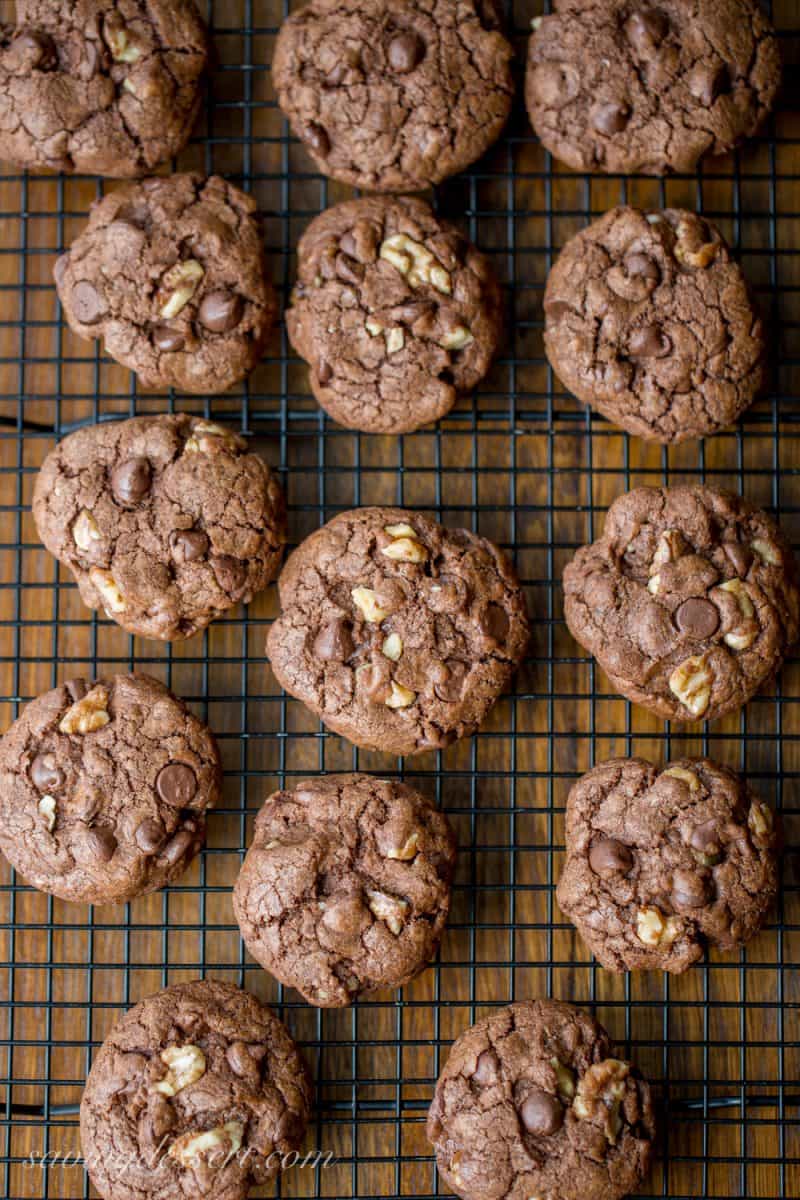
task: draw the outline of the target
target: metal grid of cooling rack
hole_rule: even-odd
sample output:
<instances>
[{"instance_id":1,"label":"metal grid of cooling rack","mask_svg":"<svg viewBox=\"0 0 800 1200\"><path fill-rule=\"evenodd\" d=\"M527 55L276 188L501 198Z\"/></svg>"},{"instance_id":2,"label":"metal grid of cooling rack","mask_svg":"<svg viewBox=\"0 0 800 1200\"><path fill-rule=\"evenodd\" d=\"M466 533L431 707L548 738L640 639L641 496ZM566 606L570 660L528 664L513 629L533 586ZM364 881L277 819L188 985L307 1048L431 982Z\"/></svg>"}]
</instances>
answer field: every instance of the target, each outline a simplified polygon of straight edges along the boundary
<instances>
[{"instance_id":1,"label":"metal grid of cooling rack","mask_svg":"<svg viewBox=\"0 0 800 1200\"><path fill-rule=\"evenodd\" d=\"M34 892L0 866L0 1177L5 1198L88 1196L78 1152L76 1108L92 1054L122 1009L166 983L207 974L237 981L275 1005L305 1049L317 1080L317 1107L306 1147L335 1155L335 1164L291 1170L275 1187L284 1196L434 1196L439 1188L422 1127L434 1080L452 1038L493 1005L549 993L590 1007L656 1083L662 1126L660 1158L645 1191L673 1198L799 1196L800 1183L800 906L797 863L800 772L799 662L743 712L710 727L674 731L623 701L569 637L562 620L559 578L574 548L597 533L610 500L634 484L706 477L772 507L800 544L800 106L792 89L800 21L797 0L773 0L788 67L783 101L767 129L736 156L708 164L697 177L666 180L579 177L554 165L531 134L520 101L504 138L476 168L441 187L435 203L492 256L508 293L508 344L487 382L436 429L400 439L358 436L338 428L317 410L281 328L264 362L240 393L204 402L138 395L130 375L69 334L57 309L50 274L55 254L74 237L101 182L0 173L0 719L4 728L29 698L69 675L139 667L162 678L208 720L219 736L226 769L225 805L210 818L208 846L188 874L167 891L117 909L67 905ZM73 585L38 544L28 509L35 470L55 441L82 422L181 408L211 416L244 431L285 480L293 543L344 506L399 502L477 529L512 551L526 587L535 630L530 659L477 737L440 755L402 762L351 749L280 692L263 657L264 635L276 609L275 587L188 643L168 647L135 640L82 608ZM552 257L572 232L622 198L643 206L686 205L715 218L738 251L770 317L776 368L772 389L730 433L670 450L644 446L594 419L559 388L542 355L541 295ZM286 779L356 767L412 779L448 810L459 835L461 853L452 918L437 964L401 993L383 995L343 1013L313 1011L246 960L233 919L229 894L261 799ZM555 906L567 789L580 772L613 753L636 753L655 758L705 751L739 769L783 811L787 845L781 902L768 928L737 956L715 956L680 979L610 976L595 967ZM286 298L294 270L292 249L309 218L347 192L313 175L275 107L267 68L283 9L279 0L208 0L205 5L218 55L200 128L176 168L221 172L254 193L262 211L275 281ZM515 0L509 16L522 51L528 23L542 5Z\"/></svg>"}]
</instances>

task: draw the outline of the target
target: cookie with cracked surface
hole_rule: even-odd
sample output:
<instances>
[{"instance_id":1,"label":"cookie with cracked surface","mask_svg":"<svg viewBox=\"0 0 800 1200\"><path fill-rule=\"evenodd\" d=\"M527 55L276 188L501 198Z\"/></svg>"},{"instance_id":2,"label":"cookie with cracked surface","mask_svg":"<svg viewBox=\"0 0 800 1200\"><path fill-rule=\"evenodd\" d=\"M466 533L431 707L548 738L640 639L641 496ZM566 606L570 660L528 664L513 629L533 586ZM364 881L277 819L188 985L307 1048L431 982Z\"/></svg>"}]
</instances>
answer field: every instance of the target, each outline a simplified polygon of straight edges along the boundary
<instances>
[{"instance_id":1,"label":"cookie with cracked surface","mask_svg":"<svg viewBox=\"0 0 800 1200\"><path fill-rule=\"evenodd\" d=\"M145 417L81 428L61 441L43 462L34 488L33 511L37 529L46 548L72 570L85 605L103 611L131 633L169 641L188 637L205 628L215 617L263 589L277 573L284 539L285 515L282 492L272 472L258 455L246 452L246 441L220 426L185 414Z\"/></svg>"},{"instance_id":2,"label":"cookie with cracked surface","mask_svg":"<svg viewBox=\"0 0 800 1200\"><path fill-rule=\"evenodd\" d=\"M222 392L244 378L258 364L277 314L277 298L267 277L261 236L253 199L216 175L207 179L194 173L151 178L119 189L94 204L86 228L54 266L54 278L70 329L83 338L103 341L106 353L136 373L143 387L205 394Z\"/></svg>"},{"instance_id":3,"label":"cookie with cracked surface","mask_svg":"<svg viewBox=\"0 0 800 1200\"><path fill-rule=\"evenodd\" d=\"M796 565L790 546L773 520L739 496L698 485L663 488L639 488L618 498L608 510L603 537L581 548L564 570L564 611L572 636L594 656L620 694L667 719L676 721L713 720L741 707L778 669L798 635L800 601Z\"/></svg>"},{"instance_id":4,"label":"cookie with cracked surface","mask_svg":"<svg viewBox=\"0 0 800 1200\"><path fill-rule=\"evenodd\" d=\"M270 795L257 817L254 838L234 888L234 909L247 949L281 983L296 988L311 1005L340 1008L377 989L402 987L422 971L435 956L449 910L456 851L455 838L447 818L422 795L407 785L362 774L332 775L298 782L292 789Z\"/></svg>"},{"instance_id":5,"label":"cookie with cracked surface","mask_svg":"<svg viewBox=\"0 0 800 1200\"><path fill-rule=\"evenodd\" d=\"M397 434L412 431L447 414L460 394L473 388L486 374L502 333L502 304L500 290L487 259L452 226L439 220L427 204L412 198L375 196L342 203L317 216L303 235L298 248L298 280L286 318L288 334L296 351L309 363L311 385L319 404L344 426L364 431Z\"/></svg>"},{"instance_id":6,"label":"cookie with cracked surface","mask_svg":"<svg viewBox=\"0 0 800 1200\"><path fill-rule=\"evenodd\" d=\"M360 746L403 756L444 747L456 739L474 733L524 655L530 633L524 597L511 564L494 544L467 530L445 528L425 514L375 506L342 513L311 535L292 553L278 581L282 613L270 629L267 646L274 673L284 689L304 702L331 729Z\"/></svg>"},{"instance_id":7,"label":"cookie with cracked surface","mask_svg":"<svg viewBox=\"0 0 800 1200\"><path fill-rule=\"evenodd\" d=\"M578 170L661 175L673 172L692 172L704 154L721 155L757 131L771 109L780 83L781 67L777 38L754 0L592 0L557 0L555 13L536 19L529 45L525 90L529 118L543 145L561 161Z\"/></svg>"},{"instance_id":8,"label":"cookie with cracked surface","mask_svg":"<svg viewBox=\"0 0 800 1200\"><path fill-rule=\"evenodd\" d=\"M398 0L390 5L384 0L314 0L284 21L276 43L272 68L279 104L319 171L344 183L374 191L420 192L473 163L495 142L507 120L512 104L511 46L499 29L495 6L473 0Z\"/></svg>"},{"instance_id":9,"label":"cookie with cracked surface","mask_svg":"<svg viewBox=\"0 0 800 1200\"><path fill-rule=\"evenodd\" d=\"M615 1200L637 1189L650 1166L655 1125L649 1085L629 1063L614 1057L614 1046L603 1027L577 1007L549 999L514 1003L470 1027L456 1040L438 1080L427 1121L427 1138L434 1147L438 1168L446 1185L464 1200L523 1200L532 1196L556 1200Z\"/></svg>"},{"instance_id":10,"label":"cookie with cracked surface","mask_svg":"<svg viewBox=\"0 0 800 1200\"><path fill-rule=\"evenodd\" d=\"M157 680L136 674L102 678L92 682L76 678L30 702L0 742L0 849L14 868L34 887L66 900L96 904L122 902L166 886L181 875L204 843L206 811L216 805L221 795L221 765L215 741L209 729Z\"/></svg>"},{"instance_id":11,"label":"cookie with cracked surface","mask_svg":"<svg viewBox=\"0 0 800 1200\"><path fill-rule=\"evenodd\" d=\"M198 1200L245 1200L251 1185L260 1185L277 1176L281 1158L297 1149L302 1139L311 1106L311 1086L307 1068L285 1025L249 993L222 981L195 981L174 985L140 1002L117 1022L94 1059L80 1106L80 1132L84 1158L93 1185L106 1200Z\"/></svg>"},{"instance_id":12,"label":"cookie with cracked surface","mask_svg":"<svg viewBox=\"0 0 800 1200\"><path fill-rule=\"evenodd\" d=\"M205 27L192 0L16 0L16 26L0 25L0 158L30 170L50 169L123 178L143 175L179 152L188 140L200 103L200 79L208 64L209 48Z\"/></svg>"},{"instance_id":13,"label":"cookie with cracked surface","mask_svg":"<svg viewBox=\"0 0 800 1200\"><path fill-rule=\"evenodd\" d=\"M671 444L712 434L736 421L765 383L765 333L744 276L715 225L684 209L645 213L629 207L617 207L572 238L563 249L548 278L544 297L546 352L555 371L578 398L627 431L647 439Z\"/></svg>"},{"instance_id":14,"label":"cookie with cracked surface","mask_svg":"<svg viewBox=\"0 0 800 1200\"><path fill-rule=\"evenodd\" d=\"M643 759L611 759L588 772L570 790L566 814L566 860L557 891L559 905L601 964L611 971L657 969L680 974L701 957L706 946L730 951L742 945L762 927L777 891L776 824L773 813L734 772L707 759L680 759L661 770Z\"/></svg>"}]
</instances>

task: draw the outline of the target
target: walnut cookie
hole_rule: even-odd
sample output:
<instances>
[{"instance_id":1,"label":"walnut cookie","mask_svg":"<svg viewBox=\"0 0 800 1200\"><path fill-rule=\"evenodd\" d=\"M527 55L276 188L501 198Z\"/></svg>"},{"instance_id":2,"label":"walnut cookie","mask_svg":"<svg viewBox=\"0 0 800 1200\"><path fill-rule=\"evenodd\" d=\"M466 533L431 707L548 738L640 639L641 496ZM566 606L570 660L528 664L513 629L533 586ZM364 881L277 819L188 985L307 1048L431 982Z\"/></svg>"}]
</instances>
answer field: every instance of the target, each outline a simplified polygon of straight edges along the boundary
<instances>
[{"instance_id":1,"label":"walnut cookie","mask_svg":"<svg viewBox=\"0 0 800 1200\"><path fill-rule=\"evenodd\" d=\"M563 571L565 617L573 637L594 655L618 692L665 718L678 721L713 720L743 706L778 669L797 637L800 608L796 564L788 542L771 518L738 496L699 485L666 488L639 488L618 498L608 510L603 537L581 548Z\"/></svg>"},{"instance_id":2,"label":"walnut cookie","mask_svg":"<svg viewBox=\"0 0 800 1200\"><path fill-rule=\"evenodd\" d=\"M498 1010L460 1034L438 1079L427 1121L427 1136L434 1148L438 1169L447 1187L464 1200L615 1200L638 1189L652 1161L655 1122L649 1085L629 1062L617 1058L607 1033L596 1021L572 1005L551 1000L523 1001Z\"/></svg>"},{"instance_id":3,"label":"walnut cookie","mask_svg":"<svg viewBox=\"0 0 800 1200\"><path fill-rule=\"evenodd\" d=\"M774 814L734 772L705 759L680 759L661 770L641 758L606 761L583 776L570 790L566 815L567 857L557 890L558 903L602 965L612 971L657 969L680 974L701 958L706 946L724 950L737 949L761 928L776 895L778 880L776 853L778 838Z\"/></svg>"},{"instance_id":4,"label":"walnut cookie","mask_svg":"<svg viewBox=\"0 0 800 1200\"><path fill-rule=\"evenodd\" d=\"M143 637L175 640L192 636L233 605L248 601L274 578L282 555L285 527L284 500L276 478L258 455L246 452L245 440L218 425L185 414L145 417L81 428L61 441L44 461L34 486L33 513L39 535L47 549L73 572L85 605L102 610L122 627Z\"/></svg>"},{"instance_id":5,"label":"walnut cookie","mask_svg":"<svg viewBox=\"0 0 800 1200\"><path fill-rule=\"evenodd\" d=\"M177 174L167 177L156 177L116 190L93 205L87 226L55 265L53 274L66 319L74 332L85 339L102 340L107 354L136 373L143 388L206 394L224 392L257 366L277 315L277 297L267 278L262 240L253 198L219 177L205 178L196 174Z\"/></svg>"},{"instance_id":6,"label":"walnut cookie","mask_svg":"<svg viewBox=\"0 0 800 1200\"><path fill-rule=\"evenodd\" d=\"M288 334L297 352L309 362L311 386L318 401L340 424L363 431L398 434L414 430L447 414L459 395L475 387L487 371L502 334L501 292L487 259L452 226L438 219L428 205L417 199L373 196L336 205L311 221L298 246L298 280L286 318Z\"/></svg>"},{"instance_id":7,"label":"walnut cookie","mask_svg":"<svg viewBox=\"0 0 800 1200\"><path fill-rule=\"evenodd\" d=\"M116 177L141 176L179 152L187 142L200 105L200 79L208 64L209 48L205 27L192 0L21 0L3 6L6 12L16 7L17 26L0 25L0 158L30 170L48 169Z\"/></svg>"},{"instance_id":8,"label":"walnut cookie","mask_svg":"<svg viewBox=\"0 0 800 1200\"><path fill-rule=\"evenodd\" d=\"M358 745L401 756L444 747L456 739L474 733L523 657L530 633L523 592L511 565L495 545L468 530L444 528L425 514L392 508L365 508L342 513L313 533L292 553L278 581L282 613L270 628L267 650L279 684L305 703L328 727Z\"/></svg>"}]
</instances>

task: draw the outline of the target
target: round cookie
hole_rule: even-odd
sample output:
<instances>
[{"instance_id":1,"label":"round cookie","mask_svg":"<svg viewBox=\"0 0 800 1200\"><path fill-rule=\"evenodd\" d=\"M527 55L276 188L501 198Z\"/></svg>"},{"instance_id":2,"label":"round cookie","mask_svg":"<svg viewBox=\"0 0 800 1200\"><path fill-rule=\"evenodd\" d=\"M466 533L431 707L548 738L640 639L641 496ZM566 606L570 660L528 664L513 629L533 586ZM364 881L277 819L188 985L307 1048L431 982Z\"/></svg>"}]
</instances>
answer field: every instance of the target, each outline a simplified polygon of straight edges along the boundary
<instances>
[{"instance_id":1,"label":"round cookie","mask_svg":"<svg viewBox=\"0 0 800 1200\"><path fill-rule=\"evenodd\" d=\"M96 904L123 902L165 886L181 875L204 843L206 810L215 806L221 795L221 765L215 741L209 729L157 680L136 674L101 678L92 683L76 678L30 702L0 742L0 849L14 868L35 888L70 901Z\"/></svg>"},{"instance_id":2,"label":"round cookie","mask_svg":"<svg viewBox=\"0 0 800 1200\"><path fill-rule=\"evenodd\" d=\"M726 951L739 947L761 928L777 891L776 837L773 813L735 773L706 759L681 759L660 771L645 759L611 759L588 772L570 790L566 815L567 857L557 890L558 904L601 964L611 971L657 969L681 974L703 955L705 944Z\"/></svg>"},{"instance_id":3,"label":"round cookie","mask_svg":"<svg viewBox=\"0 0 800 1200\"><path fill-rule=\"evenodd\" d=\"M309 536L290 556L278 582L283 614L271 626L267 644L273 670L284 689L304 702L329 728L360 746L403 756L444 747L457 738L473 734L524 656L530 634L524 599L515 571L496 546L468 530L444 528L425 514L375 506L342 513Z\"/></svg>"},{"instance_id":4,"label":"round cookie","mask_svg":"<svg viewBox=\"0 0 800 1200\"><path fill-rule=\"evenodd\" d=\"M644 438L670 444L711 434L735 422L765 383L765 333L744 277L715 225L684 209L645 213L629 207L617 207L572 238L563 249L548 278L544 299L546 352L555 372L578 398L627 431Z\"/></svg>"},{"instance_id":5,"label":"round cookie","mask_svg":"<svg viewBox=\"0 0 800 1200\"><path fill-rule=\"evenodd\" d=\"M439 221L429 206L417 199L375 196L341 203L318 216L304 233L298 248L298 281L286 316L287 330L294 348L309 363L311 386L320 405L344 426L368 432L408 433L447 414L460 394L473 388L485 376L503 331L501 292L488 262L453 226Z\"/></svg>"},{"instance_id":6,"label":"round cookie","mask_svg":"<svg viewBox=\"0 0 800 1200\"><path fill-rule=\"evenodd\" d=\"M16 27L0 25L0 157L24 169L43 169L121 177L140 176L178 153L187 142L200 104L200 79L208 63L209 49L205 27L192 0L70 0L16 0Z\"/></svg>"},{"instance_id":7,"label":"round cookie","mask_svg":"<svg viewBox=\"0 0 800 1200\"><path fill-rule=\"evenodd\" d=\"M283 1157L293 1154L302 1140L311 1105L311 1087L306 1066L284 1024L250 994L221 981L196 981L174 985L142 1001L119 1019L94 1059L80 1106L80 1130L83 1154L91 1180L100 1195L112 1200L245 1200L251 1184L260 1185L277 1176Z\"/></svg>"},{"instance_id":8,"label":"round cookie","mask_svg":"<svg viewBox=\"0 0 800 1200\"><path fill-rule=\"evenodd\" d=\"M246 452L246 441L215 424L184 414L136 418L81 428L60 442L44 461L34 488L33 513L39 535L48 550L73 571L84 603L105 613L132 634L168 640L190 637L236 603L247 602L268 584L279 567L285 530L284 502L278 482L260 457Z\"/></svg>"},{"instance_id":9,"label":"round cookie","mask_svg":"<svg viewBox=\"0 0 800 1200\"><path fill-rule=\"evenodd\" d=\"M427 1137L434 1147L438 1169L447 1187L464 1200L525 1200L533 1196L548 1200L616 1200L638 1189L652 1158L655 1124L649 1086L631 1065L614 1057L614 1048L605 1030L582 1010L553 1000L523 1001L498 1010L465 1031L453 1044L447 1063L439 1077L427 1122Z\"/></svg>"},{"instance_id":10,"label":"round cookie","mask_svg":"<svg viewBox=\"0 0 800 1200\"><path fill-rule=\"evenodd\" d=\"M703 155L724 153L757 131L773 105L782 73L776 35L754 0L588 0L556 0L554 14L535 19L528 54L525 93L530 120L544 147L569 166L582 171L663 175L672 172L692 172Z\"/></svg>"},{"instance_id":11,"label":"round cookie","mask_svg":"<svg viewBox=\"0 0 800 1200\"><path fill-rule=\"evenodd\" d=\"M285 19L276 42L271 70L280 106L320 172L344 183L374 191L421 191L472 164L496 141L507 119L512 104L511 46L499 30L496 7L476 0L339 0L314 0Z\"/></svg>"},{"instance_id":12,"label":"round cookie","mask_svg":"<svg viewBox=\"0 0 800 1200\"><path fill-rule=\"evenodd\" d=\"M194 173L151 178L119 189L94 204L86 228L55 264L54 275L64 314L73 332L86 339L102 341L106 353L136 373L142 387L205 394L222 392L244 378L259 362L277 314L277 298L267 278L261 235L253 199L216 175L207 179Z\"/></svg>"},{"instance_id":13,"label":"round cookie","mask_svg":"<svg viewBox=\"0 0 800 1200\"><path fill-rule=\"evenodd\" d=\"M638 488L617 498L608 511L603 537L579 550L564 571L564 612L572 636L595 657L619 693L666 719L678 721L713 720L741 707L778 669L798 634L799 601L796 566L791 548L772 519L737 495L695 485L669 488Z\"/></svg>"},{"instance_id":14,"label":"round cookie","mask_svg":"<svg viewBox=\"0 0 800 1200\"><path fill-rule=\"evenodd\" d=\"M247 948L262 966L284 984L296 988L309 1003L322 1007L342 1007L378 989L403 987L434 959L449 910L457 846L448 820L419 793L402 783L377 779L364 774L334 775L300 782L290 791L279 791L268 798L256 819L254 838L234 888L234 910Z\"/></svg>"}]
</instances>

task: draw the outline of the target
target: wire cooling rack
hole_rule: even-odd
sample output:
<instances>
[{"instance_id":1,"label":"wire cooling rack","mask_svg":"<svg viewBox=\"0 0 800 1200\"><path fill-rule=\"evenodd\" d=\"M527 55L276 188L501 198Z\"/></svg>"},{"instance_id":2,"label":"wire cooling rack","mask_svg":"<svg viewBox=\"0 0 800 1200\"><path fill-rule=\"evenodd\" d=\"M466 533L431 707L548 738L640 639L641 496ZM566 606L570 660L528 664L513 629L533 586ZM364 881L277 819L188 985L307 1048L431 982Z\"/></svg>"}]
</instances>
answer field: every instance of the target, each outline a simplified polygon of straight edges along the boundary
<instances>
[{"instance_id":1,"label":"wire cooling rack","mask_svg":"<svg viewBox=\"0 0 800 1200\"><path fill-rule=\"evenodd\" d=\"M562 619L560 572L576 546L597 534L610 500L634 484L707 478L774 508L795 543L800 542L800 107L795 89L800 11L797 0L774 0L787 65L783 99L769 127L736 156L708 163L696 177L659 180L589 177L562 170L536 144L519 101L505 137L484 160L440 189L435 203L491 255L509 294L506 349L483 387L436 428L400 439L357 435L338 428L319 411L281 327L244 391L209 401L138 395L131 375L70 334L58 310L50 275L55 255L74 237L104 185L96 180L0 174L0 719L5 728L28 699L66 677L135 667L157 675L188 700L219 734L226 770L225 803L210 819L207 849L175 887L120 908L69 905L34 892L0 866L0 1181L11 1199L90 1195L78 1156L77 1107L92 1054L123 1009L166 983L206 975L238 981L277 1007L305 1049L317 1081L317 1109L305 1147L336 1159L289 1170L275 1187L284 1197L433 1196L439 1189L423 1125L432 1087L451 1040L480 1015L511 1000L552 994L590 1007L656 1084L662 1131L659 1159L645 1191L672 1198L800 1196L800 907L797 864L800 763L800 673L796 659L745 711L711 726L674 730L620 699L568 634ZM345 506L398 503L430 509L446 523L476 528L514 553L535 622L531 657L478 736L439 754L406 762L354 750L281 693L263 656L265 633L277 609L275 588L223 618L201 637L170 647L134 639L81 607L74 585L39 545L28 508L36 469L56 440L82 423L179 408L231 422L280 471L287 490L293 543ZM738 252L771 321L775 372L771 390L732 432L667 451L626 438L565 395L543 359L541 293L553 256L571 233L621 199L644 206L694 206L717 221ZM452 918L437 964L401 993L388 993L343 1012L317 1012L246 959L233 918L229 894L262 798L288 779L355 767L413 780L449 812L462 844ZM596 967L555 906L554 891L562 859L564 802L571 781L595 762L621 752L661 758L705 751L740 770L783 811L787 845L781 901L769 926L738 955L714 956L682 977L612 977ZM205 5L218 55L200 128L176 167L222 172L258 197L275 281L286 298L294 274L293 248L308 219L347 191L316 176L275 107L268 66L283 10L277 0L219 0ZM510 16L520 49L539 3L516 3Z\"/></svg>"}]
</instances>

